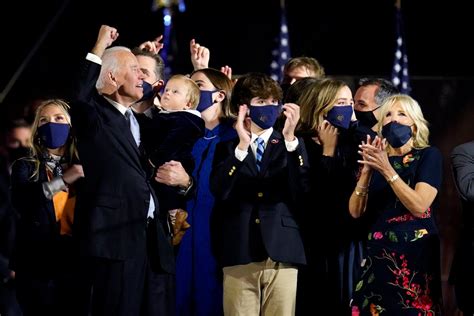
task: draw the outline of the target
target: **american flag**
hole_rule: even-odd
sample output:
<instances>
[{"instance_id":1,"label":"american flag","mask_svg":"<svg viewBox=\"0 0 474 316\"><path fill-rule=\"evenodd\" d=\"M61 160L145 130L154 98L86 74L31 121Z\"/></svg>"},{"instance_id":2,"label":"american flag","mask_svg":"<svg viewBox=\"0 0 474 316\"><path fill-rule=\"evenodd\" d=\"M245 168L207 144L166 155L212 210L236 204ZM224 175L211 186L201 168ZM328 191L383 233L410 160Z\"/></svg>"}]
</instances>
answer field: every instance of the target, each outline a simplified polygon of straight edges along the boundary
<instances>
[{"instance_id":1,"label":"american flag","mask_svg":"<svg viewBox=\"0 0 474 316\"><path fill-rule=\"evenodd\" d=\"M288 28L287 25L285 7L282 2L281 9L280 32L277 41L278 41L277 48L272 51L273 58L270 67L270 74L272 78L278 82L281 82L283 74L283 69L286 62L291 58L289 42Z\"/></svg>"},{"instance_id":2,"label":"american flag","mask_svg":"<svg viewBox=\"0 0 474 316\"><path fill-rule=\"evenodd\" d=\"M169 78L172 73L172 65L174 58L172 50L176 46L176 42L174 37L173 26L173 15L177 6L179 12L183 12L187 9L183 0L153 0L151 9L154 13L162 8L163 20L163 33L164 45L159 54L163 59L165 63L165 78Z\"/></svg>"},{"instance_id":3,"label":"american flag","mask_svg":"<svg viewBox=\"0 0 474 316\"><path fill-rule=\"evenodd\" d=\"M172 70L171 66L173 59L173 55L171 54L172 42L172 13L170 7L164 7L163 10L164 37L163 48L161 49L160 54L163 59L165 63L165 77L166 79L170 78Z\"/></svg>"},{"instance_id":4,"label":"american flag","mask_svg":"<svg viewBox=\"0 0 474 316\"><path fill-rule=\"evenodd\" d=\"M392 72L392 83L398 88L400 92L404 94L408 94L411 90L409 81L408 68L408 60L406 52L406 43L405 45L401 11L399 5L396 8L396 48Z\"/></svg>"}]
</instances>

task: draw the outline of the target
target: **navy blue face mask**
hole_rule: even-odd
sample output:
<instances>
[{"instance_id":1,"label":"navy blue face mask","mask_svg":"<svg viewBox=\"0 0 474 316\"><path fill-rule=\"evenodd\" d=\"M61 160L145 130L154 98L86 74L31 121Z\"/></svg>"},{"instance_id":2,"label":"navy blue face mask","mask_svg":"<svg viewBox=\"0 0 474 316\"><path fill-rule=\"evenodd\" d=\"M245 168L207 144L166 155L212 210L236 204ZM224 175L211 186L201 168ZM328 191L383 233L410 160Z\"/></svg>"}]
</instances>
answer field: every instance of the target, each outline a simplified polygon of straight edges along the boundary
<instances>
[{"instance_id":1,"label":"navy blue face mask","mask_svg":"<svg viewBox=\"0 0 474 316\"><path fill-rule=\"evenodd\" d=\"M333 108L327 113L326 120L334 126L337 127L344 129L348 129L349 128L353 112L353 109L351 105L345 105L343 106L333 106Z\"/></svg>"},{"instance_id":2,"label":"navy blue face mask","mask_svg":"<svg viewBox=\"0 0 474 316\"><path fill-rule=\"evenodd\" d=\"M69 124L65 124L49 122L39 127L37 131L39 137L41 141L47 148L51 149L55 149L60 147L64 145L68 139L70 127Z\"/></svg>"},{"instance_id":3,"label":"navy blue face mask","mask_svg":"<svg viewBox=\"0 0 474 316\"><path fill-rule=\"evenodd\" d=\"M142 84L143 92L143 96L138 101L134 102L137 103L152 99L156 96L156 92L154 91L153 84L151 84L145 81L144 80ZM155 83L159 81L158 79Z\"/></svg>"},{"instance_id":4,"label":"navy blue face mask","mask_svg":"<svg viewBox=\"0 0 474 316\"><path fill-rule=\"evenodd\" d=\"M274 125L278 117L281 112L281 105L272 105L256 106L250 105L249 107L251 120L262 129L268 129Z\"/></svg>"},{"instance_id":5,"label":"navy blue face mask","mask_svg":"<svg viewBox=\"0 0 474 316\"><path fill-rule=\"evenodd\" d=\"M202 112L206 110L208 108L212 106L215 102L212 98L213 93L214 93L220 90L201 90L200 93L200 97L199 102L196 109L197 111Z\"/></svg>"},{"instance_id":6,"label":"navy blue face mask","mask_svg":"<svg viewBox=\"0 0 474 316\"><path fill-rule=\"evenodd\" d=\"M382 136L387 139L388 143L394 148L400 148L408 142L412 136L412 130L410 126L405 125L395 122L391 122L383 126L382 131Z\"/></svg>"}]
</instances>

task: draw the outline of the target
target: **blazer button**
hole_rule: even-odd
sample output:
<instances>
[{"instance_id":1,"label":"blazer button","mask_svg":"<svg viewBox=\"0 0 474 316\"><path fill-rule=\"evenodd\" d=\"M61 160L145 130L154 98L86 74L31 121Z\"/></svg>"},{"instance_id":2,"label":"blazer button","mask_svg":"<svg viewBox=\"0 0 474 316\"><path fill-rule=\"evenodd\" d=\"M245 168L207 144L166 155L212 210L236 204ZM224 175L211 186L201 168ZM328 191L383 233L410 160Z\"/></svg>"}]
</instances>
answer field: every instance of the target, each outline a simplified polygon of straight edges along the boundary
<instances>
[{"instance_id":1,"label":"blazer button","mask_svg":"<svg viewBox=\"0 0 474 316\"><path fill-rule=\"evenodd\" d=\"M263 197L263 193L262 192L258 192L257 195L259 198Z\"/></svg>"},{"instance_id":2,"label":"blazer button","mask_svg":"<svg viewBox=\"0 0 474 316\"><path fill-rule=\"evenodd\" d=\"M258 218L256 218L255 221L256 224L260 224L260 219Z\"/></svg>"}]
</instances>

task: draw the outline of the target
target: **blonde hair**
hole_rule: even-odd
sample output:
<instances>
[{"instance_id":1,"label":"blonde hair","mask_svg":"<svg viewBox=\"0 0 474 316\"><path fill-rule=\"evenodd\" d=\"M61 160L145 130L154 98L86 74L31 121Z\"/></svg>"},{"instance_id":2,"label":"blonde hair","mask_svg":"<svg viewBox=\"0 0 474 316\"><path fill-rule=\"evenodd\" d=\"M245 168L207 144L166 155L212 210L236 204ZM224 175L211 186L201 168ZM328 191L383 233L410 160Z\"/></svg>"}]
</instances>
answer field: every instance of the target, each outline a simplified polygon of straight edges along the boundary
<instances>
[{"instance_id":1,"label":"blonde hair","mask_svg":"<svg viewBox=\"0 0 474 316\"><path fill-rule=\"evenodd\" d=\"M284 66L283 74L286 74L292 70L296 68L303 67L312 72L314 74L310 77L318 78L316 79L324 78L325 74L324 67L320 64L318 60L312 57L300 56L302 57L296 57L289 60Z\"/></svg>"},{"instance_id":2,"label":"blonde hair","mask_svg":"<svg viewBox=\"0 0 474 316\"><path fill-rule=\"evenodd\" d=\"M60 109L65 116L67 122L71 127L71 118L69 112L70 107L64 100L60 99L51 99L43 101L36 110L34 120L32 126L31 138L30 143L31 156L27 159L34 162L35 168L31 178L37 178L40 164L40 157L46 153L47 149L41 142L38 132L39 123L43 109L49 106L55 106ZM78 159L78 155L76 149L75 138L70 134L68 140L64 146L66 148L64 156L65 156L68 164L71 164L74 159Z\"/></svg>"},{"instance_id":3,"label":"blonde hair","mask_svg":"<svg viewBox=\"0 0 474 316\"><path fill-rule=\"evenodd\" d=\"M413 120L414 124L414 131L412 136L413 142L413 148L418 149L422 149L430 146L429 143L429 134L428 121L424 117L420 106L418 102L411 97L407 95L403 94L396 94L387 98L384 102L381 107L380 115L380 119L377 125L377 131L380 136L384 123L383 125L384 118L389 110L398 102L409 118Z\"/></svg>"},{"instance_id":4,"label":"blonde hair","mask_svg":"<svg viewBox=\"0 0 474 316\"><path fill-rule=\"evenodd\" d=\"M169 80L169 81L174 80L182 80L185 84L187 88L188 92L187 93L187 97L189 98L188 102L190 103L190 109L196 109L200 99L200 91L199 87L194 80L193 80L188 77L184 75L176 74L178 75L173 75Z\"/></svg>"},{"instance_id":5,"label":"blonde hair","mask_svg":"<svg viewBox=\"0 0 474 316\"><path fill-rule=\"evenodd\" d=\"M336 79L325 78L312 83L309 87L305 89L296 102L300 107L300 121L298 124L297 131L304 132L316 131L322 122L322 120L333 107L337 98L338 91L348 85L344 82Z\"/></svg>"}]
</instances>

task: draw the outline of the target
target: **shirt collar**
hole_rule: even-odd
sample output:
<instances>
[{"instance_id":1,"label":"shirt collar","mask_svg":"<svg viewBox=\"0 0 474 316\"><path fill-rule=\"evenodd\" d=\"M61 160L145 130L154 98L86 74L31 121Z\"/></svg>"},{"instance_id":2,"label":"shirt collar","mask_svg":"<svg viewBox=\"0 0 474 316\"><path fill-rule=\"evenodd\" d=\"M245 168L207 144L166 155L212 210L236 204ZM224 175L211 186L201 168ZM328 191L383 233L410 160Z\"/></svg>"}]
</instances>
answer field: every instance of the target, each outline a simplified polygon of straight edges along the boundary
<instances>
[{"instance_id":1,"label":"shirt collar","mask_svg":"<svg viewBox=\"0 0 474 316\"><path fill-rule=\"evenodd\" d=\"M270 128L265 130L262 134L258 135L252 133L251 142L252 144L256 139L258 137L259 137L264 140L264 143L267 144L269 139L273 132L273 127Z\"/></svg>"},{"instance_id":2,"label":"shirt collar","mask_svg":"<svg viewBox=\"0 0 474 316\"><path fill-rule=\"evenodd\" d=\"M125 113L128 109L128 108L113 100L105 96L103 97L118 110L123 114L121 115L125 115Z\"/></svg>"}]
</instances>

